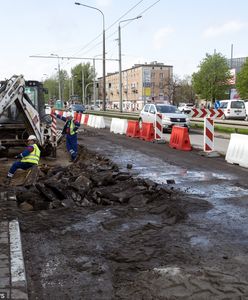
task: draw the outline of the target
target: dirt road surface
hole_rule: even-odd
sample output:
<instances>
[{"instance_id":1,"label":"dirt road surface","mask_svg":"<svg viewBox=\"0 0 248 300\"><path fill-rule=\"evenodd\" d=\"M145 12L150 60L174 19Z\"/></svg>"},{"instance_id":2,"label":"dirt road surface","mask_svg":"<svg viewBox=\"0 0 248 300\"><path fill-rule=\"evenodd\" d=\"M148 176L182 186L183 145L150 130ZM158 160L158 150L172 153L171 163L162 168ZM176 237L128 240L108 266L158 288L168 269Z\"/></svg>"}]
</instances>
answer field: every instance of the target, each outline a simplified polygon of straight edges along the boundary
<instances>
[{"instance_id":1,"label":"dirt road surface","mask_svg":"<svg viewBox=\"0 0 248 300\"><path fill-rule=\"evenodd\" d=\"M58 152L58 160L43 160L38 182L33 186L20 185L27 174L20 171L11 187L2 186L0 191L15 194L20 208L10 207L5 203L1 206L0 217L18 217L20 221L29 295L29 299L200 299L248 299L248 237L248 184L247 179L248 171L237 166L228 165L223 157L211 158L201 157L197 151L183 152L171 149L167 145L155 144L111 134L106 130L82 129L79 135L80 158L76 164L69 163L62 143ZM11 161L1 161L0 181L6 173Z\"/></svg>"}]
</instances>

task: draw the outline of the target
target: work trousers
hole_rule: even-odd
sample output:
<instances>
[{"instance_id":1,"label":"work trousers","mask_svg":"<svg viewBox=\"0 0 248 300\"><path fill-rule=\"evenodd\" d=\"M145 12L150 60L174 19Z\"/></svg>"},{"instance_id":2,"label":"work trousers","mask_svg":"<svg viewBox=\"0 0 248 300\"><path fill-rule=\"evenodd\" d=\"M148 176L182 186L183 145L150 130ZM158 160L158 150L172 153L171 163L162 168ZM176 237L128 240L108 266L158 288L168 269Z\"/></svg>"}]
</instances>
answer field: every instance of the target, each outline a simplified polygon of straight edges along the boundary
<instances>
[{"instance_id":1,"label":"work trousers","mask_svg":"<svg viewBox=\"0 0 248 300\"><path fill-rule=\"evenodd\" d=\"M77 156L78 149L77 142L77 134L71 135L67 134L66 137L66 146L67 150L70 154L72 160L76 160L75 159Z\"/></svg>"},{"instance_id":2,"label":"work trousers","mask_svg":"<svg viewBox=\"0 0 248 300\"><path fill-rule=\"evenodd\" d=\"M9 170L8 175L8 177L13 177L13 176L17 169L27 170L28 169L34 166L35 164L27 162L23 162L19 161L14 163L13 164Z\"/></svg>"}]
</instances>

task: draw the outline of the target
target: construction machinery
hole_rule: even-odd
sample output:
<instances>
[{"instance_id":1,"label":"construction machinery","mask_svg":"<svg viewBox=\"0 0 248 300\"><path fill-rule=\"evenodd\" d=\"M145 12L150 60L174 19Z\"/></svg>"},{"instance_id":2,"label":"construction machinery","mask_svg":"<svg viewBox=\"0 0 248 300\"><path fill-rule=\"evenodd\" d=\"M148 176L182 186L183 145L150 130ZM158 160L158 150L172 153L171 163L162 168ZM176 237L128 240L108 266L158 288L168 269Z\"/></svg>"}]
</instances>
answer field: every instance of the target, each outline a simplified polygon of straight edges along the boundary
<instances>
[{"instance_id":1,"label":"construction machinery","mask_svg":"<svg viewBox=\"0 0 248 300\"><path fill-rule=\"evenodd\" d=\"M22 75L19 76L15 75L8 80L2 81L0 83L0 151L8 151L8 149L18 146L24 146L27 138L30 135L35 135L39 146L43 155L48 155L53 154L55 157L57 142L56 134L52 129L52 120L51 116L45 114L44 91L42 83L35 81L26 81Z\"/></svg>"}]
</instances>

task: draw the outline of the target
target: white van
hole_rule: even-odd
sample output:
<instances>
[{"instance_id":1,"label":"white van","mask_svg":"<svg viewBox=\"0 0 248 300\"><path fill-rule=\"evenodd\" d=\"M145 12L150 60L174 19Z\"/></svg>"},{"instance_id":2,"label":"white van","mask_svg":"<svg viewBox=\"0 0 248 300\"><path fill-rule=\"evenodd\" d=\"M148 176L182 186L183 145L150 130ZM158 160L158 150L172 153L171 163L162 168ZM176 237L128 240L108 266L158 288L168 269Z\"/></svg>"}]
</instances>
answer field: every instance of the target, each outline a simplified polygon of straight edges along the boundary
<instances>
[{"instance_id":1,"label":"white van","mask_svg":"<svg viewBox=\"0 0 248 300\"><path fill-rule=\"evenodd\" d=\"M242 100L237 100L234 99L230 100L224 100L220 101L220 110L221 108L224 112L224 119L231 119L244 120L246 119L246 115L245 102Z\"/></svg>"},{"instance_id":2,"label":"white van","mask_svg":"<svg viewBox=\"0 0 248 300\"><path fill-rule=\"evenodd\" d=\"M246 115L246 120L248 120L248 99L245 103Z\"/></svg>"}]
</instances>

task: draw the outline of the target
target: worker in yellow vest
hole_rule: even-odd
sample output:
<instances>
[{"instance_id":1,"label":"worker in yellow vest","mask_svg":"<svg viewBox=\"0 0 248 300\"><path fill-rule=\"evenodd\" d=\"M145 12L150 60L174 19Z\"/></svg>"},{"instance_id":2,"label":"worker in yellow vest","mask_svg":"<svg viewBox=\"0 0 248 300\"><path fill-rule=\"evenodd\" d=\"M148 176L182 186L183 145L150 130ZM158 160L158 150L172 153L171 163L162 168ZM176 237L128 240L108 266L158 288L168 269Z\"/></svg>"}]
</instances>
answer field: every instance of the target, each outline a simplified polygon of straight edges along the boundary
<instances>
[{"instance_id":1,"label":"worker in yellow vest","mask_svg":"<svg viewBox=\"0 0 248 300\"><path fill-rule=\"evenodd\" d=\"M38 165L40 157L40 151L36 143L36 138L34 135L30 135L27 140L27 148L21 153L14 158L20 159L22 160L14 163L13 164L9 170L7 177L5 181L6 184L10 183L10 181L17 169L21 169L26 170L34 166L34 165Z\"/></svg>"}]
</instances>

